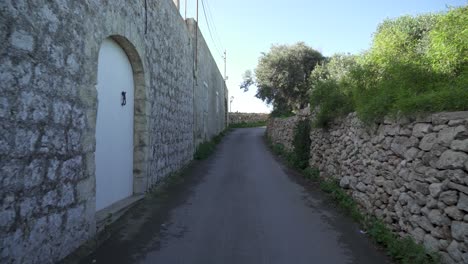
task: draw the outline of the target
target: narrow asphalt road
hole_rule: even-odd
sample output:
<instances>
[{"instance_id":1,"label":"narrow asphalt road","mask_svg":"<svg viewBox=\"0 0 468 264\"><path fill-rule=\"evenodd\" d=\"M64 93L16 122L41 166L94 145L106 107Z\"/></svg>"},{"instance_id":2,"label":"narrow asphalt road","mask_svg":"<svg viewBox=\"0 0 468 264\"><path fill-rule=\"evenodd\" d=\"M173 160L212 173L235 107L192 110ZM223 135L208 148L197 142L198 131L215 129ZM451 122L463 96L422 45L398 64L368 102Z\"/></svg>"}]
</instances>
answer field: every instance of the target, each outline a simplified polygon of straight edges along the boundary
<instances>
[{"instance_id":1,"label":"narrow asphalt road","mask_svg":"<svg viewBox=\"0 0 468 264\"><path fill-rule=\"evenodd\" d=\"M284 166L270 153L263 139L265 128L254 128L250 129L237 129L226 136L210 159L195 164L186 173L184 182L169 190L146 200L126 215L115 234L103 244L92 254L80 262L85 263L198 263L202 264L215 263L334 263L390 263L384 253L377 249L350 219L339 212L327 198L315 187L306 184L296 175Z\"/></svg>"}]
</instances>

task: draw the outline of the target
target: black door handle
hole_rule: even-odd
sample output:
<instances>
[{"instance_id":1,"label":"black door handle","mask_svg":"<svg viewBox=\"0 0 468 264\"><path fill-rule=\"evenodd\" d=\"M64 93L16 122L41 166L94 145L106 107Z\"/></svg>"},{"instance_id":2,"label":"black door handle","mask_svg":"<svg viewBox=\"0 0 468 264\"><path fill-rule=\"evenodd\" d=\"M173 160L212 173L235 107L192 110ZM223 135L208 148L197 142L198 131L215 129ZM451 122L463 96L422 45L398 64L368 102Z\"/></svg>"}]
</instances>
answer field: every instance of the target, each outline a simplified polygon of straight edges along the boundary
<instances>
[{"instance_id":1,"label":"black door handle","mask_svg":"<svg viewBox=\"0 0 468 264\"><path fill-rule=\"evenodd\" d=\"M124 91L123 90L121 94L122 96L121 105L124 106L126 105L126 92Z\"/></svg>"}]
</instances>

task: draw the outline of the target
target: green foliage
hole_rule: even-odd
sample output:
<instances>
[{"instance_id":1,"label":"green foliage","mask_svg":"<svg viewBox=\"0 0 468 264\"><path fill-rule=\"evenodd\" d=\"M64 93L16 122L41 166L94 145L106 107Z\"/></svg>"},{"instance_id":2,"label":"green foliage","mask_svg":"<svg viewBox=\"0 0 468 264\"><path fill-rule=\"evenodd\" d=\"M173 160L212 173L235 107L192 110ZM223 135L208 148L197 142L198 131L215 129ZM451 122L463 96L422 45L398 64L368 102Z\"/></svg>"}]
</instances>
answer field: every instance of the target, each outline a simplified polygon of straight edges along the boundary
<instances>
[{"instance_id":1,"label":"green foliage","mask_svg":"<svg viewBox=\"0 0 468 264\"><path fill-rule=\"evenodd\" d=\"M301 42L293 45L273 45L268 53L263 53L259 60L255 73L255 78L248 70L244 75L244 80L240 87L246 91L250 85L254 84L258 87L256 97L261 99L267 103L273 105L274 110L279 115L303 108L307 105L308 82L308 78L311 72L319 62L323 61L324 57L317 51Z\"/></svg>"},{"instance_id":2,"label":"green foliage","mask_svg":"<svg viewBox=\"0 0 468 264\"><path fill-rule=\"evenodd\" d=\"M462 7L450 10L444 15L439 17L436 24L433 29L429 34L430 40L427 55L435 71L441 73L452 75L458 75L460 72L467 71L468 63L468 6Z\"/></svg>"},{"instance_id":3,"label":"green foliage","mask_svg":"<svg viewBox=\"0 0 468 264\"><path fill-rule=\"evenodd\" d=\"M194 155L194 159L197 160L202 160L208 158L214 150L216 145L215 144L215 143L211 141L207 141L202 143L198 146Z\"/></svg>"},{"instance_id":4,"label":"green foliage","mask_svg":"<svg viewBox=\"0 0 468 264\"><path fill-rule=\"evenodd\" d=\"M229 125L230 128L246 128L259 127L266 126L267 121L260 121L258 122L244 122L232 124Z\"/></svg>"},{"instance_id":5,"label":"green foliage","mask_svg":"<svg viewBox=\"0 0 468 264\"><path fill-rule=\"evenodd\" d=\"M423 246L418 244L410 237L401 238L394 234L380 219L372 218L367 220L368 232L370 237L376 242L386 248L389 255L399 263L408 264L433 264L440 263L440 256L437 254L428 252Z\"/></svg>"},{"instance_id":6,"label":"green foliage","mask_svg":"<svg viewBox=\"0 0 468 264\"><path fill-rule=\"evenodd\" d=\"M310 137L310 123L308 119L304 120L300 120L297 124L294 130L293 147L294 147L293 158L294 167L301 169L305 169L308 165L310 154L310 146L311 142Z\"/></svg>"},{"instance_id":7,"label":"green foliage","mask_svg":"<svg viewBox=\"0 0 468 264\"><path fill-rule=\"evenodd\" d=\"M282 155L285 151L285 149L283 145L278 143L276 145L275 143L272 147L273 152L278 155Z\"/></svg>"},{"instance_id":8,"label":"green foliage","mask_svg":"<svg viewBox=\"0 0 468 264\"><path fill-rule=\"evenodd\" d=\"M198 145L196 150L194 154L194 159L197 160L202 160L207 158L214 152L216 145L220 143L222 139L230 130L231 129L226 129L219 134L213 137L214 138L210 141L206 141Z\"/></svg>"},{"instance_id":9,"label":"green foliage","mask_svg":"<svg viewBox=\"0 0 468 264\"><path fill-rule=\"evenodd\" d=\"M285 118L290 117L295 115L292 111L290 107L285 103L281 103L281 99L278 99L274 104L273 110L270 114L270 116L278 118Z\"/></svg>"},{"instance_id":10,"label":"green foliage","mask_svg":"<svg viewBox=\"0 0 468 264\"><path fill-rule=\"evenodd\" d=\"M372 46L368 53L363 56L364 61L377 65L384 68L391 63L398 62L403 64L410 63L419 63L422 67L425 63L422 59L428 47L429 41L428 33L434 26L439 15L429 14L427 15L420 15L415 17L411 16L404 16L394 19L388 19L379 25L375 33Z\"/></svg>"},{"instance_id":11,"label":"green foliage","mask_svg":"<svg viewBox=\"0 0 468 264\"><path fill-rule=\"evenodd\" d=\"M314 126L324 127L332 120L355 110L360 119L367 123L378 122L388 115L392 116L443 111L461 111L468 110L468 22L468 7L450 9L447 13L413 16L404 16L396 19L384 21L377 29L370 50L358 57L335 55L324 64L316 67L309 79L311 94L310 102L313 109L318 110Z\"/></svg>"},{"instance_id":12,"label":"green foliage","mask_svg":"<svg viewBox=\"0 0 468 264\"><path fill-rule=\"evenodd\" d=\"M307 179L316 181L319 180L320 174L319 170L315 168L307 167L306 168L302 170L302 172L303 176Z\"/></svg>"},{"instance_id":13,"label":"green foliage","mask_svg":"<svg viewBox=\"0 0 468 264\"><path fill-rule=\"evenodd\" d=\"M330 59L327 63L317 66L311 74L309 81L309 86L311 90L311 107L318 110L314 123L314 127L325 127L332 120L338 117L343 116L353 111L353 104L349 89L351 80L350 79L350 71L356 64L355 57L350 55L337 54L330 58Z\"/></svg>"}]
</instances>

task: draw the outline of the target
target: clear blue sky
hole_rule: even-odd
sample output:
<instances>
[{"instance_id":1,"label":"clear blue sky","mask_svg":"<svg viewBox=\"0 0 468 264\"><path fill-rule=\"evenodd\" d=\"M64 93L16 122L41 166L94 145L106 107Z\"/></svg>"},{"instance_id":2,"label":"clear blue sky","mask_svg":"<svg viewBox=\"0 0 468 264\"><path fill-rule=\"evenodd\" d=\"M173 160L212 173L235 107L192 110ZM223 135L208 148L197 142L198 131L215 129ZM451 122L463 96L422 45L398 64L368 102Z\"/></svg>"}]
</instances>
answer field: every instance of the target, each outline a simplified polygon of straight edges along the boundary
<instances>
[{"instance_id":1,"label":"clear blue sky","mask_svg":"<svg viewBox=\"0 0 468 264\"><path fill-rule=\"evenodd\" d=\"M467 0L364 0L357 1L335 0L288 0L203 0L213 35L213 41L208 30L203 11L202 0L199 0L199 22L201 30L222 72L224 65L222 57L217 50L226 49L228 61L227 65L228 85L230 95L235 97L232 104L232 111L249 112L269 112L270 110L262 101L254 98L255 88L246 93L239 90L242 74L245 70L255 68L261 52L267 52L273 44L291 44L301 41L328 56L337 53L351 53L356 54L369 48L372 39L372 35L379 23L388 18L432 12L446 11L448 7L467 5ZM188 17L195 17L196 0L187 0ZM185 0L181 0L181 14L185 15Z\"/></svg>"}]
</instances>

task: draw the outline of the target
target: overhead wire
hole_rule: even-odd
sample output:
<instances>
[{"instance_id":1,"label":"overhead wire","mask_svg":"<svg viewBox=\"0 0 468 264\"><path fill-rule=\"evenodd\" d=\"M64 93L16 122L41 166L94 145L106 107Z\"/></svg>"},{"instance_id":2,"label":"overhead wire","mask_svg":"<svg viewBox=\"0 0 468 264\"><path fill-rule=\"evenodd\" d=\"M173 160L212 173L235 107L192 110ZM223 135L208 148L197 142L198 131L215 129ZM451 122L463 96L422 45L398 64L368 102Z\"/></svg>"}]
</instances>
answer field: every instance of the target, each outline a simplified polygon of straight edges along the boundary
<instances>
[{"instance_id":1,"label":"overhead wire","mask_svg":"<svg viewBox=\"0 0 468 264\"><path fill-rule=\"evenodd\" d=\"M219 47L220 45L222 49L224 46L218 33L215 20L214 19L213 14L212 14L209 2L209 0L205 0L208 12L208 18L211 19L212 25L213 23L213 28L214 34L216 38L218 41Z\"/></svg>"},{"instance_id":2,"label":"overhead wire","mask_svg":"<svg viewBox=\"0 0 468 264\"><path fill-rule=\"evenodd\" d=\"M210 36L210 37L213 42L213 44L215 48L218 53L219 56L223 57L223 54L219 48L218 45L215 40L213 36L213 32L212 32L209 20L207 14L205 5L205 1L203 0L201 0L202 6L203 11L205 19Z\"/></svg>"}]
</instances>

